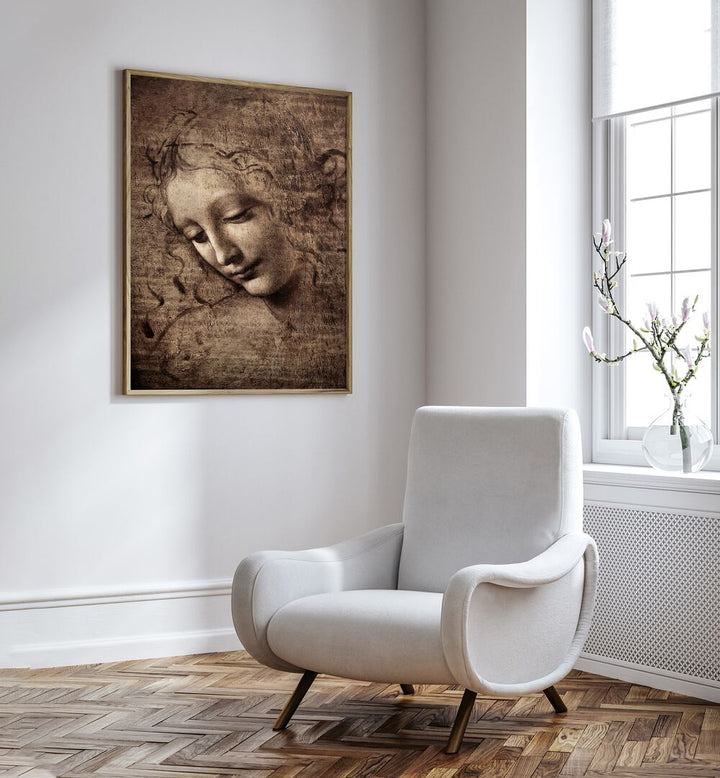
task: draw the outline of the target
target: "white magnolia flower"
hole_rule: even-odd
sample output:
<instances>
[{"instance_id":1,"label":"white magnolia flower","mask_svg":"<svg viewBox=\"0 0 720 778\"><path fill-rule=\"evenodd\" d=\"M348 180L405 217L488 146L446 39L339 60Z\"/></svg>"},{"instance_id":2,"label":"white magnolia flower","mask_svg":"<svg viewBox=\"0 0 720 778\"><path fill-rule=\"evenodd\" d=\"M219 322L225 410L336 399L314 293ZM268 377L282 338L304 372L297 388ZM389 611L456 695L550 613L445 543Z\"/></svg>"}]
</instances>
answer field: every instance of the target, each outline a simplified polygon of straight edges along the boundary
<instances>
[{"instance_id":1,"label":"white magnolia flower","mask_svg":"<svg viewBox=\"0 0 720 778\"><path fill-rule=\"evenodd\" d=\"M681 352L686 361L689 368L692 368L694 365L694 361L691 348L688 344L684 349L681 349Z\"/></svg>"},{"instance_id":2,"label":"white magnolia flower","mask_svg":"<svg viewBox=\"0 0 720 778\"><path fill-rule=\"evenodd\" d=\"M604 246L608 246L611 242L611 238L612 230L611 223L609 219L604 219L603 221L601 237L601 244Z\"/></svg>"},{"instance_id":3,"label":"white magnolia flower","mask_svg":"<svg viewBox=\"0 0 720 778\"><path fill-rule=\"evenodd\" d=\"M690 311L689 298L687 297L682 301L681 314L681 319L683 323L686 322L690 315Z\"/></svg>"}]
</instances>

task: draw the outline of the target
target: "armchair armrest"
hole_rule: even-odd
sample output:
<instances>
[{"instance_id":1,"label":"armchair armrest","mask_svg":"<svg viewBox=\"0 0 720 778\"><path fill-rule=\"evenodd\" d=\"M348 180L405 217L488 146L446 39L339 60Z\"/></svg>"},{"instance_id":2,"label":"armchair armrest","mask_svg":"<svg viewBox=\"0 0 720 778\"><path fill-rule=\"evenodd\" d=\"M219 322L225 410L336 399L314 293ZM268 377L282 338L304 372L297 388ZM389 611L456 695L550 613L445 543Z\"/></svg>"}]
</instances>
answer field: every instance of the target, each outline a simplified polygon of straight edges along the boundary
<instances>
[{"instance_id":1,"label":"armchair armrest","mask_svg":"<svg viewBox=\"0 0 720 778\"><path fill-rule=\"evenodd\" d=\"M559 539L544 552L525 562L509 564L481 564L463 568L452 577L444 594L442 617L442 638L447 663L457 682L469 689L492 694L522 694L547 688L567 674L581 650L588 632L597 579L597 552L594 541L585 533L571 533Z\"/></svg>"},{"instance_id":2,"label":"armchair armrest","mask_svg":"<svg viewBox=\"0 0 720 778\"><path fill-rule=\"evenodd\" d=\"M403 525L398 523L382 527L357 538L327 547L300 551L263 551L254 553L241 561L235 573L232 588L232 613L235 629L244 647L258 661L276 669L293 671L302 670L286 663L272 652L267 641L267 627L273 615L284 605L296 599L315 594L357 589L393 589L397 587L398 566L403 535Z\"/></svg>"}]
</instances>

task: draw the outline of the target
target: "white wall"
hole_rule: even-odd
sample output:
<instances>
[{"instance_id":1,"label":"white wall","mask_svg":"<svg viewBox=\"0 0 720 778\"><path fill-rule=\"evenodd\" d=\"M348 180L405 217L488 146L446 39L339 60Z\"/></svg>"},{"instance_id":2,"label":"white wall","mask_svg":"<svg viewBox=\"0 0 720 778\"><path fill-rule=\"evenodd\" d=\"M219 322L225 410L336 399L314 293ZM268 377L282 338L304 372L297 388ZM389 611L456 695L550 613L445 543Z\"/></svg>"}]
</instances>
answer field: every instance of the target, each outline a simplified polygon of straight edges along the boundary
<instances>
[{"instance_id":1,"label":"white wall","mask_svg":"<svg viewBox=\"0 0 720 778\"><path fill-rule=\"evenodd\" d=\"M589 305L582 255L588 231L589 130L584 123L589 79L589 2L572 0L270 0L208 0L200 13L191 0L30 0L3 4L0 57L6 79L0 131L3 179L0 195L4 219L0 409L3 438L0 466L0 664L90 661L237 646L229 621L228 581L239 558L256 549L326 544L399 518L408 432L413 409L424 402L485 405L570 404L587 420L590 366L578 337ZM354 393L349 396L126 398L120 394L122 287L122 71L123 67L352 90L354 106L353 201ZM566 302L547 306L537 288ZM556 355L550 369L543 355L549 343Z\"/></svg>"},{"instance_id":2,"label":"white wall","mask_svg":"<svg viewBox=\"0 0 720 778\"><path fill-rule=\"evenodd\" d=\"M582 328L590 321L591 257L591 73L591 2L574 0L527 0L527 365L527 404L575 407L581 418L586 461L591 457L591 363L581 339Z\"/></svg>"},{"instance_id":3,"label":"white wall","mask_svg":"<svg viewBox=\"0 0 720 778\"><path fill-rule=\"evenodd\" d=\"M428 68L427 130L428 188L428 402L446 404L569 406L579 410L587 455L590 450L590 364L579 334L589 317L590 153L590 0L427 0Z\"/></svg>"},{"instance_id":4,"label":"white wall","mask_svg":"<svg viewBox=\"0 0 720 778\"><path fill-rule=\"evenodd\" d=\"M427 226L428 264L428 401L434 404L525 405L526 391L525 257L526 253L526 107L525 0L427 0L427 133L428 205Z\"/></svg>"},{"instance_id":5,"label":"white wall","mask_svg":"<svg viewBox=\"0 0 720 778\"><path fill-rule=\"evenodd\" d=\"M277 0L261 3L244 0L186 0L26 0L1 4L0 59L5 77L0 117L1 203L4 220L0 405L2 436L0 471L0 665L100 659L237 645L230 629L226 584L240 558L257 548L291 548L332 542L400 518L409 425L414 409L424 401L425 335L424 6L416 0ZM123 67L350 90L354 101L353 162L353 275L354 393L349 396L275 396L128 398L120 395L122 291L122 71Z\"/></svg>"}]
</instances>

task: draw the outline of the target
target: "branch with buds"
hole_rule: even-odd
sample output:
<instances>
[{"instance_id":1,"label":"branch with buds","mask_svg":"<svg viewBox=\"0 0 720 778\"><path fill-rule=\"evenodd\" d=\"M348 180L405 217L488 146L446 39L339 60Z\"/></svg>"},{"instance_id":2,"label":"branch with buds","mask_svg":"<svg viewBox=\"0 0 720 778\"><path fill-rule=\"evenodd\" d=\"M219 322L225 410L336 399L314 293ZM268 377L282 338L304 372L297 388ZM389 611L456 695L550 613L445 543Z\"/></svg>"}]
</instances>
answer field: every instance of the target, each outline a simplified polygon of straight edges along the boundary
<instances>
[{"instance_id":1,"label":"branch with buds","mask_svg":"<svg viewBox=\"0 0 720 778\"><path fill-rule=\"evenodd\" d=\"M583 331L583 339L590 355L598 362L617 364L635 352L648 351L653 359L653 366L665 379L673 397L680 395L690 380L695 376L700 362L710 354L710 329L708 313L703 313L703 334L695 337L698 344L694 349L688 344L682 348L677 344L678 337L696 309L698 297L691 304L688 297L683 300L680 315L672 314L670 320L662 318L654 302L647 303L648 315L641 328L635 325L621 313L614 295L617 284L616 278L626 263L626 254L611 250L611 224L606 218L603 223L602 233L593 237L593 246L602 263L600 271L593 274L593 287L598 291L598 304L606 314L618 320L634 334L633 347L625 353L611 358L595 349L592 334L587 326ZM670 367L666 364L665 359L668 354L677 358ZM680 370L678 364L684 365Z\"/></svg>"},{"instance_id":2,"label":"branch with buds","mask_svg":"<svg viewBox=\"0 0 720 778\"><path fill-rule=\"evenodd\" d=\"M598 363L615 364L621 362L633 353L647 351L652 357L654 369L662 374L670 390L673 400L673 425L679 425L684 452L688 445L682 415L681 395L690 380L696 375L700 362L710 354L710 324L708 312L703 314L703 334L695 337L697 345L680 347L677 342L685 326L696 309L698 297L691 304L689 298L684 298L679 315L674 313L668 319L662 317L655 303L647 303L648 315L640 328L622 314L615 298L615 291L618 285L617 279L627 261L626 253L611 250L612 241L610 220L604 219L601 234L593 236L593 246L601 261L601 269L593 274L593 287L598 293L598 304L606 314L618 320L634 334L633 344L631 350L612 358L596 350L590 329L586 326L583 331L583 339L588 352ZM666 364L666 358L670 354L670 365Z\"/></svg>"}]
</instances>

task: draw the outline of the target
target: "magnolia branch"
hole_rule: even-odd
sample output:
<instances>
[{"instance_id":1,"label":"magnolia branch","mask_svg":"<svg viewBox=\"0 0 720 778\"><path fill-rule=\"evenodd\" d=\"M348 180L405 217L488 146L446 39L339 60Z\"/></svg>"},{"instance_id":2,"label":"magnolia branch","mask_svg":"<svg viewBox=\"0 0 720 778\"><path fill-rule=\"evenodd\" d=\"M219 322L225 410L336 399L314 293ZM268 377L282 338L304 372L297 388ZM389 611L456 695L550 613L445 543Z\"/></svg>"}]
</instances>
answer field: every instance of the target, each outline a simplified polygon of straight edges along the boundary
<instances>
[{"instance_id":1,"label":"magnolia branch","mask_svg":"<svg viewBox=\"0 0 720 778\"><path fill-rule=\"evenodd\" d=\"M662 318L654 302L647 303L649 317L643 323L643 327L638 327L622 314L615 299L614 290L619 286L615 279L621 272L627 260L626 254L609 250L612 243L610 221L605 219L601 234L593 238L593 246L602 263L600 271L593 274L593 286L598 293L598 304L607 315L617 320L630 330L635 337L632 348L625 353L612 357L596 351L591 330L587 326L583 332L583 339L590 355L598 362L609 364L617 364L636 352L648 351L653 359L653 368L663 375L673 396L677 400L689 381L695 376L700 362L710 354L710 326L708 313L703 314L703 334L697 337L696 355L690 345L680 348L677 344L677 339L696 310L698 297L690 304L689 298L684 298L679 316L673 313L669 319ZM679 375L677 364L687 365L684 376ZM669 353L673 358L671 368L666 365L665 358Z\"/></svg>"}]
</instances>

